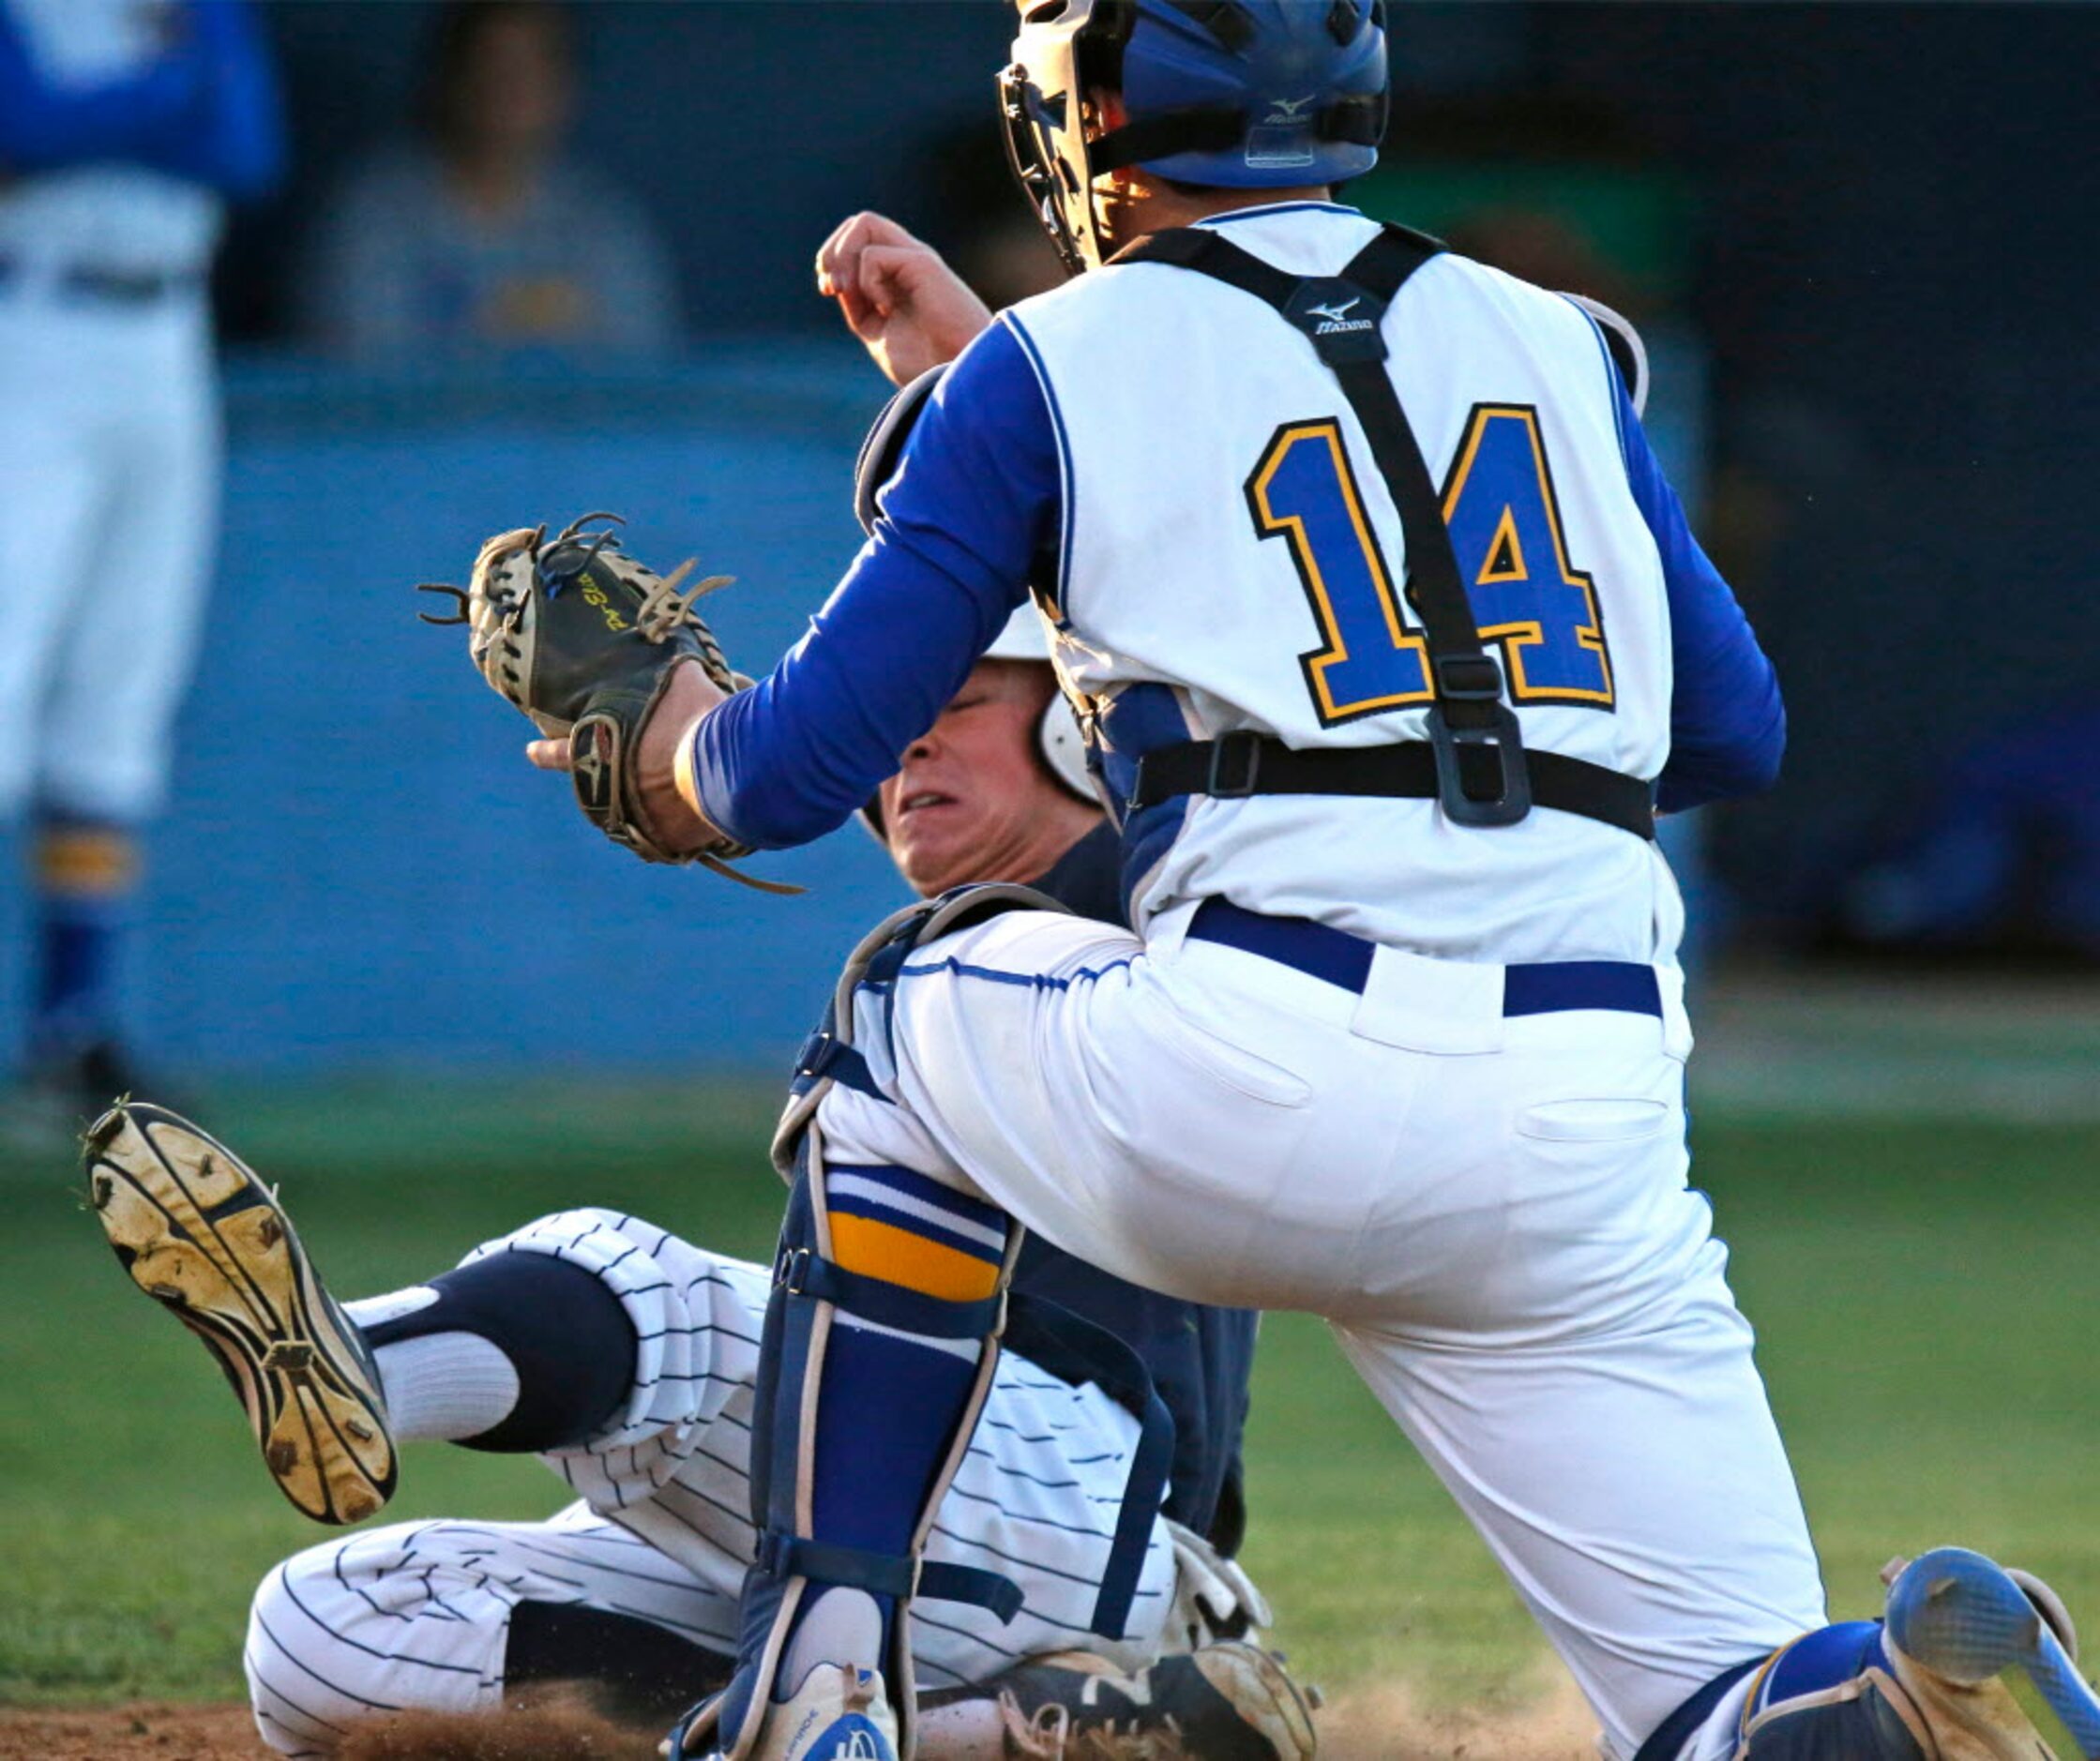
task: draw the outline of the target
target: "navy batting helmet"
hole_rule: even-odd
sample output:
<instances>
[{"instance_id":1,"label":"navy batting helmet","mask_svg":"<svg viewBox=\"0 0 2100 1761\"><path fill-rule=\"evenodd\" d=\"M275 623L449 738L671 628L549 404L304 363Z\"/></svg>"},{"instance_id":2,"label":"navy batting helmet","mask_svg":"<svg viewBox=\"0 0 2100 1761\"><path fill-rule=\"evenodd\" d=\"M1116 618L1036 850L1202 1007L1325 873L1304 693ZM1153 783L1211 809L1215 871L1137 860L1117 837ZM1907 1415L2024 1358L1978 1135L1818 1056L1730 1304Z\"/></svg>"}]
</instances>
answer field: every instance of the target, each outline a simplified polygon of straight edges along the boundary
<instances>
[{"instance_id":1,"label":"navy batting helmet","mask_svg":"<svg viewBox=\"0 0 2100 1761\"><path fill-rule=\"evenodd\" d=\"M1180 183L1225 188L1274 188L1337 183L1371 169L1386 118L1387 68L1383 0L1022 0L1020 28L999 84L1009 157L1016 174L1070 271L1097 266L1105 256L1092 193L1095 176L1130 165ZM1127 120L1112 130L1086 138L1084 100L1095 89L1119 92Z\"/></svg>"}]
</instances>

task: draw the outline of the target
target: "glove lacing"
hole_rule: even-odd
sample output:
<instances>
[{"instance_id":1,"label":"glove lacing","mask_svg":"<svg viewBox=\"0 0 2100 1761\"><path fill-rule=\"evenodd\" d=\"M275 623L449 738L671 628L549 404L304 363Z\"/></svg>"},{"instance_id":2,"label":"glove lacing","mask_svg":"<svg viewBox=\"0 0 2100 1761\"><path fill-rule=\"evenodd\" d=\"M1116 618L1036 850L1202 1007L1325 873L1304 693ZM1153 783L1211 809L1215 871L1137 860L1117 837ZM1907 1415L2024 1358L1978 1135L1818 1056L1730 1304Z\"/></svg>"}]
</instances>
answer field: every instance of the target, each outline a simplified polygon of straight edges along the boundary
<instances>
[{"instance_id":1,"label":"glove lacing","mask_svg":"<svg viewBox=\"0 0 2100 1761\"><path fill-rule=\"evenodd\" d=\"M1184 1761L1188 1754L1179 1721L1169 1714L1150 1729L1141 1728L1139 1720L1090 1724L1075 1732L1068 1709L1053 1703L1042 1706L1033 1716L1023 1713L1013 1693L1003 1690L999 1700L1006 1761Z\"/></svg>"},{"instance_id":2,"label":"glove lacing","mask_svg":"<svg viewBox=\"0 0 2100 1761\"><path fill-rule=\"evenodd\" d=\"M666 641L682 626L693 627L703 653L703 668L719 689L733 692L746 685L733 673L711 629L693 609L698 599L734 583L732 576L710 576L700 580L685 595L677 590L696 564L696 559L688 558L665 577L652 580L643 592L635 613L636 629L647 640L657 645Z\"/></svg>"}]
</instances>

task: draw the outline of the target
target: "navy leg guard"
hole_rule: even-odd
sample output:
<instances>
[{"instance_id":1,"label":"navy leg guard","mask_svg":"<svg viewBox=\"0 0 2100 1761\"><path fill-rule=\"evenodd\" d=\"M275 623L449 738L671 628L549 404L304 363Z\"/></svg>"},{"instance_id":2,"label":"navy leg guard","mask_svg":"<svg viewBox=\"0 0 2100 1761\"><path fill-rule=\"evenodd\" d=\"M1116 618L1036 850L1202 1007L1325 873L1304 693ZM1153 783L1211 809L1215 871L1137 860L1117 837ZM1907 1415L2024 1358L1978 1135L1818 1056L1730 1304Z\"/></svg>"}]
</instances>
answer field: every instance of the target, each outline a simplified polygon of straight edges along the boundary
<instances>
[{"instance_id":1,"label":"navy leg guard","mask_svg":"<svg viewBox=\"0 0 2100 1761\"><path fill-rule=\"evenodd\" d=\"M909 1730L912 1705L907 1606L913 1596L973 1603L1009 1619L1020 1605L1018 1587L998 1573L918 1560L933 1512L959 1467L989 1389L1005 1319L1005 1287L1021 1233L992 1208L939 1189L908 1170L872 1167L805 1173L792 1194L764 1326L752 1425L751 1481L758 1558L745 1577L737 1672L726 1693L682 1729L692 1738L711 1730L719 1752L733 1758L747 1753L777 1688L783 1657L802 1614L826 1589L856 1589L872 1597L885 1619L883 1667L901 1729ZM942 1297L839 1262L869 1257L869 1227L878 1245L977 1265L984 1296ZM919 1220L912 1230L884 1215L885 1193L948 1215L981 1239L957 1234L944 1244L942 1226ZM827 1180L865 1190L827 1204ZM958 1354L941 1348L948 1342L972 1348Z\"/></svg>"},{"instance_id":2,"label":"navy leg guard","mask_svg":"<svg viewBox=\"0 0 2100 1761\"><path fill-rule=\"evenodd\" d=\"M960 1464L989 1391L1006 1319L1005 1292L1023 1231L1002 1212L899 1166L827 1167L817 1114L824 1096L840 1084L881 1105L896 1104L853 1039L860 986L893 1004L895 974L917 945L1007 909L1064 909L1022 887L967 887L892 916L860 942L841 977L823 1023L803 1049L772 1153L793 1189L763 1332L752 1424L751 1477L757 1559L745 1579L737 1671L728 1690L674 1726L669 1753L692 1754L706 1738L730 1761L745 1761L756 1740L804 1608L827 1590L857 1589L872 1598L884 1619L882 1663L904 1755L912 1753L914 1707L907 1607L914 1596L976 1603L1009 1620L1021 1603L1018 1586L996 1573L920 1560L934 1513Z\"/></svg>"},{"instance_id":3,"label":"navy leg guard","mask_svg":"<svg viewBox=\"0 0 2100 1761\"><path fill-rule=\"evenodd\" d=\"M635 1371L638 1336L618 1297L592 1272L547 1254L523 1251L492 1255L428 1281L440 1299L419 1310L360 1329L370 1347L447 1332L467 1332L488 1340L507 1357L520 1377L517 1405L499 1424L461 1446L500 1452L533 1452L575 1446L601 1431L628 1397Z\"/></svg>"}]
</instances>

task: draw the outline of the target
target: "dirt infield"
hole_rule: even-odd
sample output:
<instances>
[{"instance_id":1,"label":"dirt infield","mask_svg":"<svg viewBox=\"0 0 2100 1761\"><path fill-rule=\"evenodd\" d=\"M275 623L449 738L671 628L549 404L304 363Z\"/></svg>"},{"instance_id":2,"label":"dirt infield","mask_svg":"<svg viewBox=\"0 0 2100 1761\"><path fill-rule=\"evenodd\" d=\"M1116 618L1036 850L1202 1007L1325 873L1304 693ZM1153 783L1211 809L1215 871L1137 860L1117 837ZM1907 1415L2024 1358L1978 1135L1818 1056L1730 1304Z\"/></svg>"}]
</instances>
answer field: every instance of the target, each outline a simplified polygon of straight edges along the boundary
<instances>
[{"instance_id":1,"label":"dirt infield","mask_svg":"<svg viewBox=\"0 0 2100 1761\"><path fill-rule=\"evenodd\" d=\"M247 1706L175 1706L143 1704L113 1708L27 1710L0 1708L0 1757L38 1757L39 1761L252 1761L262 1751Z\"/></svg>"},{"instance_id":2,"label":"dirt infield","mask_svg":"<svg viewBox=\"0 0 2100 1761\"><path fill-rule=\"evenodd\" d=\"M1322 1711L1320 1718L1323 1761L1594 1761L1590 1721L1571 1690L1518 1713L1488 1718L1456 1713L1423 1714L1402 1693L1353 1694ZM149 1704L105 1709L0 1711L0 1756L68 1761L275 1761L255 1737L246 1706L173 1706ZM372 1727L342 1752L343 1761L653 1761L657 1734L622 1730L572 1708L556 1706L481 1718L414 1716Z\"/></svg>"}]
</instances>

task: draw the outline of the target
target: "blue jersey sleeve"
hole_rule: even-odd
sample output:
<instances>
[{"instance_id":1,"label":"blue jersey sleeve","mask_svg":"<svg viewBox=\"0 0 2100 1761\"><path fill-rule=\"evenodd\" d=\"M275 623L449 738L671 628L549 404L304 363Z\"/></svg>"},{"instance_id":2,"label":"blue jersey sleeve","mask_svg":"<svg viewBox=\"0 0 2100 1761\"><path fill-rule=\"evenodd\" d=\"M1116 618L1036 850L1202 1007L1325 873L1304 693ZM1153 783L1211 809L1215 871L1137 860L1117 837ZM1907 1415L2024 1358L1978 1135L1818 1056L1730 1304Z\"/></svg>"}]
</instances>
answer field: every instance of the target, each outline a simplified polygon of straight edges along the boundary
<instances>
[{"instance_id":1,"label":"blue jersey sleeve","mask_svg":"<svg viewBox=\"0 0 2100 1761\"><path fill-rule=\"evenodd\" d=\"M166 148L194 115L204 83L201 60L190 53L172 53L155 59L131 77L72 89L53 83L39 66L16 17L0 4L0 170L30 173L98 159L130 158Z\"/></svg>"},{"instance_id":2,"label":"blue jersey sleeve","mask_svg":"<svg viewBox=\"0 0 2100 1761\"><path fill-rule=\"evenodd\" d=\"M53 82L39 67L17 20L0 4L0 170L27 174L92 162L128 162L169 173L241 198L265 192L280 174L285 148L278 90L258 25L244 0L191 0L177 12L178 34L168 50L128 76L89 85L71 86Z\"/></svg>"},{"instance_id":3,"label":"blue jersey sleeve","mask_svg":"<svg viewBox=\"0 0 2100 1761\"><path fill-rule=\"evenodd\" d=\"M1616 371L1612 372L1624 464L1634 497L1660 552L1668 596L1674 679L1670 718L1671 752L1657 785L1657 805L1666 812L1768 789L1777 776L1786 736L1785 714L1776 676L1731 591L1689 531L1682 507L1657 462Z\"/></svg>"},{"instance_id":4,"label":"blue jersey sleeve","mask_svg":"<svg viewBox=\"0 0 2100 1761\"><path fill-rule=\"evenodd\" d=\"M694 747L694 774L703 811L726 834L756 849L804 844L839 825L897 768L901 751L931 726L1026 594L1032 562L1062 516L1058 440L1046 398L1010 320L1001 320L976 339L951 369L915 427L898 471L882 496L874 533L802 640L763 680L703 719Z\"/></svg>"},{"instance_id":5,"label":"blue jersey sleeve","mask_svg":"<svg viewBox=\"0 0 2100 1761\"><path fill-rule=\"evenodd\" d=\"M167 152L148 158L153 167L210 186L234 200L253 200L268 194L282 181L286 147L281 98L277 77L256 12L248 0L190 0L187 16L210 75L197 128L180 136Z\"/></svg>"}]
</instances>

